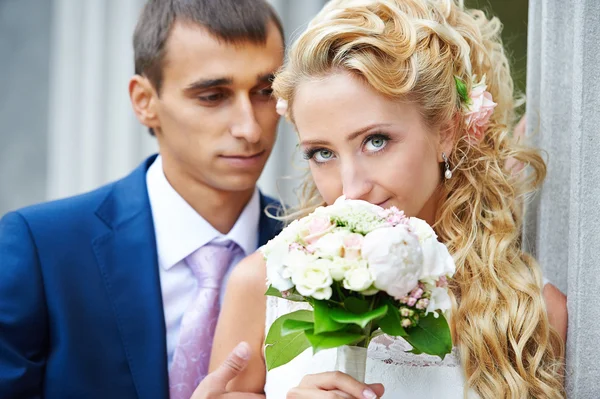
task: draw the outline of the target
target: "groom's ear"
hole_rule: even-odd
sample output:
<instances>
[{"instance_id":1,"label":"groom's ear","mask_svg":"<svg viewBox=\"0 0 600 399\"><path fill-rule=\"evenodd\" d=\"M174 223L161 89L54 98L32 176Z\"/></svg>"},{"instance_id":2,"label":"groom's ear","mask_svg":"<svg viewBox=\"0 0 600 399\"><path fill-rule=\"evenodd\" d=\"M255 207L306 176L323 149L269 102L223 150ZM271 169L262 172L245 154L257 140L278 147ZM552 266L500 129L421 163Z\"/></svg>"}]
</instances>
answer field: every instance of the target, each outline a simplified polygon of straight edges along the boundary
<instances>
[{"instance_id":1,"label":"groom's ear","mask_svg":"<svg viewBox=\"0 0 600 399\"><path fill-rule=\"evenodd\" d=\"M129 82L129 94L133 109L140 123L151 129L155 129L159 127L159 123L156 111L158 95L150 81L145 77L141 75L134 75Z\"/></svg>"}]
</instances>

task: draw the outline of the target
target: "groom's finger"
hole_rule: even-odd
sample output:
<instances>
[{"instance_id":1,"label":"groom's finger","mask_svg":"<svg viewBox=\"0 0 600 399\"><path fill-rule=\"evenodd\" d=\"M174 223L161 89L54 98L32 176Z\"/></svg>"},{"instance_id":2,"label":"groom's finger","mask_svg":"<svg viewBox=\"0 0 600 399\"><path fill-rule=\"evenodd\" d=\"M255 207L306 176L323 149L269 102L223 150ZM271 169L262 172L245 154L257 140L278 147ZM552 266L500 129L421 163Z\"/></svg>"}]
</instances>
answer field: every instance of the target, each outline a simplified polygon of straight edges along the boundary
<instances>
[{"instance_id":1,"label":"groom's finger","mask_svg":"<svg viewBox=\"0 0 600 399\"><path fill-rule=\"evenodd\" d=\"M241 373L248 363L251 353L250 346L245 342L240 342L233 350L223 364L213 372L206 376L206 378L199 384L197 391L225 391L228 383Z\"/></svg>"}]
</instances>

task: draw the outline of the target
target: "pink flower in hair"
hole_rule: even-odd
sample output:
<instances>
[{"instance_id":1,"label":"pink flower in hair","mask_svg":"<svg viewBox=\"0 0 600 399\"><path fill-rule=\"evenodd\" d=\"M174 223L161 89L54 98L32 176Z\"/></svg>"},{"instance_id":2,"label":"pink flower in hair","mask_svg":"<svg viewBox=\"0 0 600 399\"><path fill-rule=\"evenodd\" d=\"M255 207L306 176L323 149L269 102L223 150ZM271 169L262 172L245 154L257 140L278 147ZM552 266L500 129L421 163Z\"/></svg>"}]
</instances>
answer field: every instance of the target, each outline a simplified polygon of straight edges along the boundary
<instances>
[{"instance_id":1,"label":"pink flower in hair","mask_svg":"<svg viewBox=\"0 0 600 399\"><path fill-rule=\"evenodd\" d=\"M493 101L491 93L486 90L487 86L485 82L485 77L484 75L480 82L476 84L474 83L471 91L469 94L469 98L465 108L465 112L468 141L472 144L476 144L482 141L492 113L497 104Z\"/></svg>"}]
</instances>

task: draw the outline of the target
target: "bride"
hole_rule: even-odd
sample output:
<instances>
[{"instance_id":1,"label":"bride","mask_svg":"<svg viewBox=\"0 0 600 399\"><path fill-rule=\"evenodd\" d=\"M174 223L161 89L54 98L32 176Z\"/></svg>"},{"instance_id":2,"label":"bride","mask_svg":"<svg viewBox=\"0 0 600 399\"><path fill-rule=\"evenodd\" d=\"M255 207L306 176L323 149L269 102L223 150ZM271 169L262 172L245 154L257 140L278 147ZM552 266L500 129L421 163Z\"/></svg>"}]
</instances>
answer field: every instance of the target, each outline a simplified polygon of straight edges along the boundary
<instances>
[{"instance_id":1,"label":"bride","mask_svg":"<svg viewBox=\"0 0 600 399\"><path fill-rule=\"evenodd\" d=\"M292 46L286 66L275 78L274 88L281 110L297 129L301 147L311 172L304 184L299 211L285 215L289 220L305 215L319 205L331 204L340 196L365 200L383 207L395 206L430 223L455 259L457 271L451 285L455 301L450 317L455 349L445 360L406 352L411 347L399 337L379 336L369 346L366 385L334 371L336 350L326 350L314 356L309 349L289 363L267 373L262 355L265 332L277 317L305 305L265 296L265 266L260 254L254 254L237 267L231 276L215 337L211 366L219 365L239 341L249 342L253 355L248 366L227 388L232 391L263 393L269 398L373 398L384 393L389 398L421 397L426 398L563 398L562 367L566 329L566 298L552 285L544 283L536 260L521 251L521 201L526 193L540 186L547 169L538 151L515 145L510 136L515 106L509 64L500 40L500 22L477 10L466 10L459 0L334 0L329 2ZM507 172L506 164L511 157L529 166L527 175Z\"/></svg>"}]
</instances>

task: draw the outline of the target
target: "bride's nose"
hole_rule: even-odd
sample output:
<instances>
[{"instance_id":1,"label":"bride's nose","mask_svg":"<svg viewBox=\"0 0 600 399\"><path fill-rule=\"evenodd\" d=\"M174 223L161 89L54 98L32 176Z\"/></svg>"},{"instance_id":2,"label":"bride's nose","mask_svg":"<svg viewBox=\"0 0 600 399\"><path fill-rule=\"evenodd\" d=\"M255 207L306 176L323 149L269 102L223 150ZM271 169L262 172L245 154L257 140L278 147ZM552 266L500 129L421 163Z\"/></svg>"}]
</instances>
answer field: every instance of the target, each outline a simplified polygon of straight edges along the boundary
<instances>
[{"instance_id":1,"label":"bride's nose","mask_svg":"<svg viewBox=\"0 0 600 399\"><path fill-rule=\"evenodd\" d=\"M369 177L368 171L363 167L360 166L358 162L349 161L342 165L341 172L342 176L341 177L343 188L343 194L347 199L362 200L367 200L367 196L371 192L373 185Z\"/></svg>"}]
</instances>

